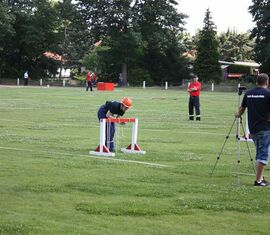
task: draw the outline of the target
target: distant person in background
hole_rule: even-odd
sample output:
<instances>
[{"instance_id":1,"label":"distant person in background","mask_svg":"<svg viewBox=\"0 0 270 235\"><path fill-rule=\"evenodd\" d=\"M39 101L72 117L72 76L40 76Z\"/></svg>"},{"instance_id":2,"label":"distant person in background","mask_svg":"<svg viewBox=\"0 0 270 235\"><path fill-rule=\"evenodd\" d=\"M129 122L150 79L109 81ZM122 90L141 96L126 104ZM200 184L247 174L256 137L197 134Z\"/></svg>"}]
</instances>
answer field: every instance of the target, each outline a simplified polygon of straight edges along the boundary
<instances>
[{"instance_id":1,"label":"distant person in background","mask_svg":"<svg viewBox=\"0 0 270 235\"><path fill-rule=\"evenodd\" d=\"M188 91L190 96L189 99L189 120L194 120L194 109L195 107L196 119L198 121L202 120L201 119L200 110L200 98L201 84L202 83L198 82L198 77L194 75L193 74L192 80L187 89L187 93Z\"/></svg>"},{"instance_id":2,"label":"distant person in background","mask_svg":"<svg viewBox=\"0 0 270 235\"><path fill-rule=\"evenodd\" d=\"M93 87L92 89L93 83L92 85L93 76L92 72L89 70L86 77L86 91L88 91L90 87L90 91L93 91Z\"/></svg>"},{"instance_id":3,"label":"distant person in background","mask_svg":"<svg viewBox=\"0 0 270 235\"><path fill-rule=\"evenodd\" d=\"M96 73L93 73L93 86L96 86L97 81L97 77Z\"/></svg>"},{"instance_id":4,"label":"distant person in background","mask_svg":"<svg viewBox=\"0 0 270 235\"><path fill-rule=\"evenodd\" d=\"M128 109L132 107L132 100L128 97L124 97L121 102L115 101L108 101L100 107L97 114L97 115L100 122L100 119L108 118L112 118L116 117L123 116ZM113 139L114 138L115 128L115 123L107 123L106 130L106 145L109 149L110 152L115 152Z\"/></svg>"},{"instance_id":5,"label":"distant person in background","mask_svg":"<svg viewBox=\"0 0 270 235\"><path fill-rule=\"evenodd\" d=\"M121 72L119 75L118 81L118 85L120 88L123 84L123 76Z\"/></svg>"},{"instance_id":6,"label":"distant person in background","mask_svg":"<svg viewBox=\"0 0 270 235\"><path fill-rule=\"evenodd\" d=\"M28 84L29 77L28 72L29 71L25 71L24 76L24 86L27 86Z\"/></svg>"}]
</instances>

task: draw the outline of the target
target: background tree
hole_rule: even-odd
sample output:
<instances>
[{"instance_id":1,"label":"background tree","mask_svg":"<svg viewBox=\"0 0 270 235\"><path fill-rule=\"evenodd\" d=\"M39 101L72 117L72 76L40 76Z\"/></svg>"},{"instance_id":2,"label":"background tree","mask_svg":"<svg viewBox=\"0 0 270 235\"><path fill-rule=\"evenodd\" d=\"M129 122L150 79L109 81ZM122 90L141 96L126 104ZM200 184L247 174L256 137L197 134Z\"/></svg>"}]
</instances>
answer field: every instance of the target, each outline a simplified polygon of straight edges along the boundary
<instances>
[{"instance_id":1,"label":"background tree","mask_svg":"<svg viewBox=\"0 0 270 235\"><path fill-rule=\"evenodd\" d=\"M254 5L250 6L249 10L253 17L253 21L256 22L256 26L257 27L253 28L251 36L256 38L255 39L255 60L263 65L261 67L261 72L263 72L270 73L270 1L268 0L252 0L253 4Z\"/></svg>"},{"instance_id":2,"label":"background tree","mask_svg":"<svg viewBox=\"0 0 270 235\"><path fill-rule=\"evenodd\" d=\"M252 61L254 58L254 51L253 53L254 46L254 42L255 41L250 38L250 33L238 33L234 30L235 31L230 31L228 28L228 31L224 33L221 33L218 37L219 46L220 60L233 62L234 61Z\"/></svg>"},{"instance_id":3,"label":"background tree","mask_svg":"<svg viewBox=\"0 0 270 235\"><path fill-rule=\"evenodd\" d=\"M56 8L58 19L59 24L58 25L58 31L61 36L61 41L59 54L63 56L64 60L63 66L67 68L67 67L71 68L70 67L79 69L82 65L81 61L87 52L88 53L95 40L91 34L85 21L84 17L80 13L75 5L72 0L64 0L56 4Z\"/></svg>"},{"instance_id":4,"label":"background tree","mask_svg":"<svg viewBox=\"0 0 270 235\"><path fill-rule=\"evenodd\" d=\"M32 0L27 1L11 0L5 2L8 9L8 16L13 19L10 27L13 33L9 35L11 37L5 39L3 46L2 52L5 59L4 67L2 67L3 76L16 77L21 76L25 70L29 70L32 78L33 77L44 74L45 70L43 67L45 59L41 56L45 51L57 48L59 38L55 29L57 24L55 10L48 0Z\"/></svg>"},{"instance_id":5,"label":"background tree","mask_svg":"<svg viewBox=\"0 0 270 235\"><path fill-rule=\"evenodd\" d=\"M197 47L197 56L194 65L194 70L201 80L205 82L210 81L220 82L221 78L221 70L219 62L218 42L216 38L216 27L212 20L211 13L209 9L207 9L204 20L204 24L203 28L199 33L199 39Z\"/></svg>"},{"instance_id":6,"label":"background tree","mask_svg":"<svg viewBox=\"0 0 270 235\"><path fill-rule=\"evenodd\" d=\"M93 37L95 41L102 40L102 46L110 47L110 50L102 50L102 53L97 54L104 57L101 60L105 61L102 64L107 66L102 70L104 80L110 80L117 77L120 72L122 72L124 79L124 83L126 83L127 73L127 63L130 62L135 55L140 42L140 36L133 31L132 22L132 10L131 5L132 1L120 1L112 0L114 1L103 0L99 1L87 0L80 0L77 4L80 13L85 19Z\"/></svg>"},{"instance_id":7,"label":"background tree","mask_svg":"<svg viewBox=\"0 0 270 235\"><path fill-rule=\"evenodd\" d=\"M107 74L108 79L114 78L118 77L120 70L125 78L125 74L129 73L132 84L132 79L138 79L137 73L150 75L152 81L160 82L161 80L174 81L180 81L187 73L185 61L181 56L183 51L177 40L176 36L182 29L184 15L177 13L175 8L176 2L164 0L154 1L107 1L105 0L101 1L83 0L79 2L80 13L87 19L89 27L97 40L101 38L103 46L107 46L111 49L102 54L104 55L103 61L106 61L107 68L104 67L103 74Z\"/></svg>"},{"instance_id":8,"label":"background tree","mask_svg":"<svg viewBox=\"0 0 270 235\"><path fill-rule=\"evenodd\" d=\"M178 42L177 35L183 31L184 21L186 15L177 12L175 7L177 4L177 1L157 0L158 1L150 0L148 1L136 1L136 6L139 12L137 16L138 28L142 35L142 39L144 43L144 53L141 60L140 67L145 70L149 71L152 79L157 83L164 83L162 81L179 82L186 77L188 73L186 60L182 56L184 50Z\"/></svg>"},{"instance_id":9,"label":"background tree","mask_svg":"<svg viewBox=\"0 0 270 235\"><path fill-rule=\"evenodd\" d=\"M0 4L0 51L0 79L2 75L2 71L6 69L7 63L6 58L9 54L8 49L10 48L8 44L9 44L9 40L7 40L15 36L15 31L13 27L14 20L15 20L13 16L8 13L9 9L7 4L4 0L4 2Z\"/></svg>"},{"instance_id":10,"label":"background tree","mask_svg":"<svg viewBox=\"0 0 270 235\"><path fill-rule=\"evenodd\" d=\"M0 38L3 42L0 47L1 59L1 72L8 77L22 76L24 70L29 69L32 78L46 76L48 71L54 75L60 66L80 66L83 58L85 58L85 66L97 66L89 69L100 71L99 77L107 81L115 81L121 71L125 78L129 77L131 84L140 83L140 78L158 84L166 81L180 83L182 78L186 77L188 73L188 67L186 61L182 56L185 47L176 38L183 30L185 15L176 11L177 2L173 0L160 0L156 1L130 0L126 1L118 0L79 0L75 1L69 0L56 1L48 0L31 0L27 1L13 0L3 0L1 4L0 13L1 20L6 23L0 26L2 33ZM46 50L64 56L64 60L57 62L43 56ZM101 50L92 51L96 42L101 40ZM99 58L93 65L93 58ZM89 55L89 59L84 56Z\"/></svg>"},{"instance_id":11,"label":"background tree","mask_svg":"<svg viewBox=\"0 0 270 235\"><path fill-rule=\"evenodd\" d=\"M179 43L180 43L182 47L185 52L191 51L196 49L196 44L194 40L195 36L191 36L190 33L184 32L177 35L177 39Z\"/></svg>"}]
</instances>

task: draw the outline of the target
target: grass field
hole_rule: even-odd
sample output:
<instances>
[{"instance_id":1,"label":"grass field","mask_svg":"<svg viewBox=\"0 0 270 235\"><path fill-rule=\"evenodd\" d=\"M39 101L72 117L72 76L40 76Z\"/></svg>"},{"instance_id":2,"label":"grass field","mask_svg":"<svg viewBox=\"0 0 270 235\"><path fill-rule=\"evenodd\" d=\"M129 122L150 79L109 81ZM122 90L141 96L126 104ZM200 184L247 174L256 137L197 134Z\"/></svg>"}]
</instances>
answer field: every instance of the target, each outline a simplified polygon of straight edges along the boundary
<instances>
[{"instance_id":1,"label":"grass field","mask_svg":"<svg viewBox=\"0 0 270 235\"><path fill-rule=\"evenodd\" d=\"M254 176L250 159L245 143L241 143L241 155L239 185L237 174L237 143L235 139L236 126L232 131L212 177L209 176L225 138L233 122L238 100L238 93L202 92L201 99L202 122L189 122L187 108L188 96L186 92L177 90L145 89L117 89L113 92L85 92L83 88L2 88L0 93L0 234L141 234L161 235L179 234L269 234L270 199L269 188L257 188L253 186ZM95 149L99 141L99 126L96 115L97 109L107 100L119 100L124 96L129 96L133 99L134 107L126 113L124 117L135 117L139 119L138 143L142 149L146 151L146 155L129 155L118 152L114 158L89 156L87 151ZM119 146L125 147L130 143L131 125L126 125L118 129L120 138ZM250 147L253 158L256 151L251 142ZM267 169L266 176L270 174Z\"/></svg>"}]
</instances>

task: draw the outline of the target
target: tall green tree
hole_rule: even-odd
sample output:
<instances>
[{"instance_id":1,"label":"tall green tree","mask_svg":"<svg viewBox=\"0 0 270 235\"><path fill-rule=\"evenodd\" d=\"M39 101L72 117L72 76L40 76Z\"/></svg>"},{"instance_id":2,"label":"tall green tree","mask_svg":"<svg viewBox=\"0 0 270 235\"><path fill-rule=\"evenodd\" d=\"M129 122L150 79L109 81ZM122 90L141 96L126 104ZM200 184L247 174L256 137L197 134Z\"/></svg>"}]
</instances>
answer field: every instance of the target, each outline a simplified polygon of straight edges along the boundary
<instances>
[{"instance_id":1,"label":"tall green tree","mask_svg":"<svg viewBox=\"0 0 270 235\"><path fill-rule=\"evenodd\" d=\"M255 46L255 60L260 63L262 64L261 69L262 72L270 73L270 0L253 0L253 5L249 6L249 10L253 17L253 21L256 22L256 26L252 31L252 36L253 38L254 36L256 45Z\"/></svg>"},{"instance_id":2,"label":"tall green tree","mask_svg":"<svg viewBox=\"0 0 270 235\"><path fill-rule=\"evenodd\" d=\"M10 0L5 2L7 6L9 16L13 18L12 25L14 32L10 37L5 39L5 43L2 51L5 57L5 66L2 71L5 76L15 77L22 76L24 70L29 70L32 77L44 74L47 68L43 68L44 62L42 55L45 51L54 49L58 47L59 41L58 35L56 31L57 21L55 10L49 0L32 0L26 1Z\"/></svg>"},{"instance_id":3,"label":"tall green tree","mask_svg":"<svg viewBox=\"0 0 270 235\"><path fill-rule=\"evenodd\" d=\"M220 82L221 78L221 70L219 62L218 42L216 38L216 26L212 20L211 13L209 9L207 9L204 20L204 24L203 28L199 33L199 38L197 48L197 57L194 63L194 70L195 72L203 82L211 81Z\"/></svg>"},{"instance_id":4,"label":"tall green tree","mask_svg":"<svg viewBox=\"0 0 270 235\"><path fill-rule=\"evenodd\" d=\"M64 67L75 67L73 66L81 67L81 60L90 50L91 45L94 43L94 37L91 35L87 25L84 18L79 12L76 6L72 0L64 0L57 3L56 6L56 12L58 19L58 26L57 30L61 38L61 42L59 54L63 55L64 61Z\"/></svg>"},{"instance_id":5,"label":"tall green tree","mask_svg":"<svg viewBox=\"0 0 270 235\"><path fill-rule=\"evenodd\" d=\"M176 37L183 31L185 15L177 12L176 7L178 3L172 0L154 0L142 1L138 0L135 5L138 10L137 18L136 22L142 35L142 38L144 42L144 54L141 61L142 66L150 72L151 76L156 83L163 83L163 81L180 82L183 78L187 76L187 65L185 60L182 56L184 50Z\"/></svg>"},{"instance_id":6,"label":"tall green tree","mask_svg":"<svg viewBox=\"0 0 270 235\"><path fill-rule=\"evenodd\" d=\"M126 73L133 74L135 70L144 71L152 77L155 81L159 82L163 79L168 81L179 80L184 76L186 67L183 62L181 45L178 42L177 35L183 28L183 23L184 15L177 13L175 7L177 3L171 0L146 1L136 0L138 1L103 0L99 1L85 0L80 0L79 3L80 12L84 15L87 20L90 30L97 40L101 38L104 46L108 46L111 50L101 51L105 54L104 61L107 61L107 75L116 77L121 70L124 75L124 79Z\"/></svg>"},{"instance_id":7,"label":"tall green tree","mask_svg":"<svg viewBox=\"0 0 270 235\"><path fill-rule=\"evenodd\" d=\"M250 38L250 33L237 33L236 31L232 31L228 30L227 32L223 33L221 33L218 37L219 46L220 60L233 62L234 61L252 61L254 57L254 42L255 41Z\"/></svg>"},{"instance_id":8,"label":"tall green tree","mask_svg":"<svg viewBox=\"0 0 270 235\"><path fill-rule=\"evenodd\" d=\"M7 3L4 2L0 4L0 79L2 75L2 71L5 70L6 66L7 66L6 57L8 54L8 43L10 38L14 37L15 33L15 31L13 27L14 20L15 20L13 16L8 13L9 9Z\"/></svg>"},{"instance_id":9,"label":"tall green tree","mask_svg":"<svg viewBox=\"0 0 270 235\"><path fill-rule=\"evenodd\" d=\"M122 72L124 76L124 83L126 83L127 76L127 63L131 64L138 53L141 41L140 38L140 33L136 33L133 29L133 16L131 4L131 0L126 1L114 0L103 0L99 1L89 0L79 0L77 3L80 14L83 16L87 23L94 41L102 40L102 46L109 47L111 50L101 50L103 58L104 63L102 65L106 64L106 68L103 67L103 78L109 80L118 77L118 73Z\"/></svg>"}]
</instances>

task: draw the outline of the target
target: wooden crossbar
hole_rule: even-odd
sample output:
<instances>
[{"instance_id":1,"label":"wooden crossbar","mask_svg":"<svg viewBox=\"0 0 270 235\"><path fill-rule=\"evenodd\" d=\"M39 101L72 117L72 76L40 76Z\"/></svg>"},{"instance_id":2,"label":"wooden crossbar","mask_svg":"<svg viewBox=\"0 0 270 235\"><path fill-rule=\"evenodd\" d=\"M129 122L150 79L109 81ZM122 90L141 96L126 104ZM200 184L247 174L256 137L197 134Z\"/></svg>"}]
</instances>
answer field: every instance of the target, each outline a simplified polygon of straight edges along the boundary
<instances>
[{"instance_id":1,"label":"wooden crossbar","mask_svg":"<svg viewBox=\"0 0 270 235\"><path fill-rule=\"evenodd\" d=\"M111 123L124 123L135 122L136 118L108 118L104 120L106 121L104 122Z\"/></svg>"}]
</instances>

